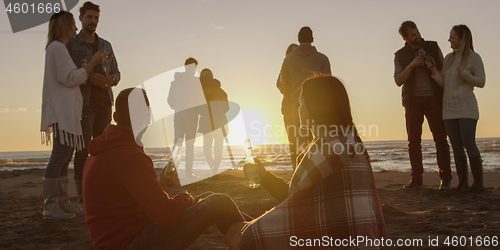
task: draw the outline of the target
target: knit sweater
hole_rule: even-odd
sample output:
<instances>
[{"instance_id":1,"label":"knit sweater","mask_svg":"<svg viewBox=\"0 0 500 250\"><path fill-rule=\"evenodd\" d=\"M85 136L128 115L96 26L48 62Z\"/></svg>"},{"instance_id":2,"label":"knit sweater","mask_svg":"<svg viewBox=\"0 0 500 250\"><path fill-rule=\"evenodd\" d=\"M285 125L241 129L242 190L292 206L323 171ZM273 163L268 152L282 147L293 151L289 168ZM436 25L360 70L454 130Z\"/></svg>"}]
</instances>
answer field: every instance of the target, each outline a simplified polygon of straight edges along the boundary
<instances>
[{"instance_id":1,"label":"knit sweater","mask_svg":"<svg viewBox=\"0 0 500 250\"><path fill-rule=\"evenodd\" d=\"M450 66L445 72L441 72L433 76L435 80L440 86L444 87L443 106L443 119L457 119L462 118L479 119L479 110L476 98L473 92L475 87L483 88L485 84L485 72L483 63L481 57L476 52L471 51L466 61L465 70L460 74L458 74L457 67L460 62L460 55L456 52L452 52L445 57L444 64L445 66L450 60L454 60ZM457 53L453 59L452 53Z\"/></svg>"},{"instance_id":2,"label":"knit sweater","mask_svg":"<svg viewBox=\"0 0 500 250\"><path fill-rule=\"evenodd\" d=\"M54 129L53 124L58 124L58 131L52 131L59 133L62 144L72 146L82 150L83 143L81 123L83 100L79 85L85 83L87 79L87 71L83 68L78 69L72 59L65 45L58 41L53 41L46 49L44 78L43 82L42 105L41 119L42 143L49 143L50 139L50 132Z\"/></svg>"}]
</instances>

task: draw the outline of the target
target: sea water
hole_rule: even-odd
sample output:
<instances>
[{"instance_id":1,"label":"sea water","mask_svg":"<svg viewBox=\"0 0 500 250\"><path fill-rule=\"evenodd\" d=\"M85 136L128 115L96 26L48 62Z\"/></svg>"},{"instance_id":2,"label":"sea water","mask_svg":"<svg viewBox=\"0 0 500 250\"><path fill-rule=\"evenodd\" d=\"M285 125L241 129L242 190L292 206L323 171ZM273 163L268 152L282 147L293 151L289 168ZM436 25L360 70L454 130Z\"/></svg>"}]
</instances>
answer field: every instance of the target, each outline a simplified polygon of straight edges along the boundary
<instances>
[{"instance_id":1,"label":"sea water","mask_svg":"<svg viewBox=\"0 0 500 250\"><path fill-rule=\"evenodd\" d=\"M364 142L371 159L372 168L374 172L392 171L399 172L410 172L410 166L406 141L374 141L372 142ZM45 169L50 157L51 151L37 151L33 152L0 152L0 171L5 171L35 169ZM254 155L262 161L268 170L292 170L288 147L286 144L275 144L273 145L254 145ZM476 142L483 158L484 171L500 171L500 138L477 138ZM242 168L246 152L243 145L226 147L228 146L224 146L223 156L219 172L232 168ZM437 167L434 143L430 140L424 140L422 143L422 148L424 171L429 172L437 171ZM152 158L155 168L163 168L167 162L167 158L168 154L166 148L146 148L144 152ZM193 169L210 169L205 160L202 147L195 147L195 153ZM182 171L185 165L185 148L183 148L182 159L178 167ZM452 170L454 170L453 155L451 149L450 150L452 161ZM73 168L73 162L71 162L68 168Z\"/></svg>"}]
</instances>

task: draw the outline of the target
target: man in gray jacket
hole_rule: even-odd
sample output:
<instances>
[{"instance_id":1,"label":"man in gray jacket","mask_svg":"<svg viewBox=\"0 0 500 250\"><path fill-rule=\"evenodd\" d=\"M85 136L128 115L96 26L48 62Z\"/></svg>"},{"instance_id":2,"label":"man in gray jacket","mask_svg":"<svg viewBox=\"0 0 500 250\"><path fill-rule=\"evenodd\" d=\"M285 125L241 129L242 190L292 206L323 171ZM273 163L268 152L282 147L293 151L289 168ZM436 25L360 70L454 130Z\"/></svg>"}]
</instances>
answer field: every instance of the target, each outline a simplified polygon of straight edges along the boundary
<instances>
[{"instance_id":1,"label":"man in gray jacket","mask_svg":"<svg viewBox=\"0 0 500 250\"><path fill-rule=\"evenodd\" d=\"M315 75L320 75L327 76L331 75L330 63L327 56L317 51L315 47L311 45L314 39L311 28L306 26L301 28L298 34L298 39L300 46L291 53L285 58L281 68L280 79L285 89L285 93L289 95L292 104L293 120L293 125L287 126L287 132L289 141L293 167L296 168L294 156L299 154L299 149L306 146L307 140L309 136L308 130L300 129L300 120L298 112L299 104L299 99L302 85L305 80Z\"/></svg>"}]
</instances>

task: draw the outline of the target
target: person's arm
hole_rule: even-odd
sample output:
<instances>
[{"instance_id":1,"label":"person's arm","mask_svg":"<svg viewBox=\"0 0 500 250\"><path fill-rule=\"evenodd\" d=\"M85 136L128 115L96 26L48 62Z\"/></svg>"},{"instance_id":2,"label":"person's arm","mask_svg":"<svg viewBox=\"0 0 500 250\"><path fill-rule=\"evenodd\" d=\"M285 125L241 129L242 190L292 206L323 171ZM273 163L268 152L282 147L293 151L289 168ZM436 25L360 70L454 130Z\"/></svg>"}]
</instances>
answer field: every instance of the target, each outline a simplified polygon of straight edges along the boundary
<instances>
[{"instance_id":1,"label":"person's arm","mask_svg":"<svg viewBox=\"0 0 500 250\"><path fill-rule=\"evenodd\" d=\"M286 91L284 83L281 78L281 73L278 77L276 85L277 88L279 89L280 93L284 95L287 91Z\"/></svg>"},{"instance_id":2,"label":"person's arm","mask_svg":"<svg viewBox=\"0 0 500 250\"><path fill-rule=\"evenodd\" d=\"M149 218L159 225L165 226L170 225L179 219L190 205L191 201L188 193L180 193L172 198L164 191L157 178L152 161L149 157L142 153L136 153L127 155L131 161L118 173L118 177L130 193L136 200Z\"/></svg>"},{"instance_id":3,"label":"person's arm","mask_svg":"<svg viewBox=\"0 0 500 250\"><path fill-rule=\"evenodd\" d=\"M431 75L432 77L440 87L444 88L444 76L439 72L437 67L438 65L436 61L432 57L430 58L434 61L432 63L427 61L425 62L427 69L431 71ZM444 61L450 60L449 59L449 57L447 57ZM442 65L444 63L441 63L441 67Z\"/></svg>"},{"instance_id":4,"label":"person's arm","mask_svg":"<svg viewBox=\"0 0 500 250\"><path fill-rule=\"evenodd\" d=\"M483 88L485 85L485 74L484 65L482 60L478 53L471 55L469 59L469 64L471 65L470 72L468 70L464 70L460 73L459 74L460 77L470 84L476 87Z\"/></svg>"},{"instance_id":5,"label":"person's arm","mask_svg":"<svg viewBox=\"0 0 500 250\"><path fill-rule=\"evenodd\" d=\"M290 78L288 70L288 63L285 58L283 61L282 65L278 79L277 86L279 90L280 90L282 94L289 94L289 93L291 89L291 85ZM281 85L281 89L280 87Z\"/></svg>"},{"instance_id":6,"label":"person's arm","mask_svg":"<svg viewBox=\"0 0 500 250\"><path fill-rule=\"evenodd\" d=\"M223 90L221 88L221 93L223 105L223 109L222 110L225 115L230 109L230 107L228 101L228 97L227 93Z\"/></svg>"},{"instance_id":7,"label":"person's arm","mask_svg":"<svg viewBox=\"0 0 500 250\"><path fill-rule=\"evenodd\" d=\"M116 86L119 82L121 78L121 74L118 67L116 56L110 43L108 43L109 45L110 50L109 52L111 53L112 57L107 60L110 60L110 74L114 80L111 86Z\"/></svg>"},{"instance_id":8,"label":"person's arm","mask_svg":"<svg viewBox=\"0 0 500 250\"><path fill-rule=\"evenodd\" d=\"M279 202L281 203L283 201L287 198L288 198L289 184L283 179L279 177L278 177L269 171L264 172L266 173L259 174L261 179L261 185L267 190L269 194Z\"/></svg>"},{"instance_id":9,"label":"person's arm","mask_svg":"<svg viewBox=\"0 0 500 250\"><path fill-rule=\"evenodd\" d=\"M424 60L419 56L418 56L404 69L402 69L402 66L396 58L394 60L395 67L395 71L394 75L395 81L398 86L402 86L408 79L414 67L419 66L424 66Z\"/></svg>"},{"instance_id":10,"label":"person's arm","mask_svg":"<svg viewBox=\"0 0 500 250\"><path fill-rule=\"evenodd\" d=\"M324 60L322 72L324 76L331 76L331 67L328 57L326 55L322 55L324 56Z\"/></svg>"},{"instance_id":11,"label":"person's arm","mask_svg":"<svg viewBox=\"0 0 500 250\"><path fill-rule=\"evenodd\" d=\"M173 109L175 108L175 98L176 94L174 93L173 93L175 89L174 84L175 81L173 81L172 83L171 81L171 86L170 86L168 95L167 100L167 102L172 110Z\"/></svg>"},{"instance_id":12,"label":"person's arm","mask_svg":"<svg viewBox=\"0 0 500 250\"><path fill-rule=\"evenodd\" d=\"M49 58L52 58L57 74L57 81L68 88L72 88L85 83L87 79L87 73L85 69L78 69L72 59L66 47L63 44L52 42L55 43L48 47L46 52Z\"/></svg>"},{"instance_id":13,"label":"person's arm","mask_svg":"<svg viewBox=\"0 0 500 250\"><path fill-rule=\"evenodd\" d=\"M283 179L278 177L265 169L260 160L254 159L257 165L260 181L261 186L265 188L269 193L274 198L279 202L284 201L288 196L289 184ZM244 166L244 172L246 167Z\"/></svg>"}]
</instances>

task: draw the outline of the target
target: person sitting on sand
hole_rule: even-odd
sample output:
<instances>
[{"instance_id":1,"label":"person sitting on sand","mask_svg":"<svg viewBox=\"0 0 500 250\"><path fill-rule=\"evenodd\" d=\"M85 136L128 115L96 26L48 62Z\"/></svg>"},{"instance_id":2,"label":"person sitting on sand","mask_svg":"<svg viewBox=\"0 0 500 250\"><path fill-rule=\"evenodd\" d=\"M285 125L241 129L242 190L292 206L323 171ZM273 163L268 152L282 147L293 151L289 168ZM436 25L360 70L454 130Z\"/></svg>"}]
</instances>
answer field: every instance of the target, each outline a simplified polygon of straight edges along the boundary
<instances>
[{"instance_id":1,"label":"person sitting on sand","mask_svg":"<svg viewBox=\"0 0 500 250\"><path fill-rule=\"evenodd\" d=\"M166 194L180 183L168 183L162 171L158 182L152 159L144 153L141 138L150 121L149 104L146 94L141 88L130 88L122 91L117 97L113 117L118 125L108 125L103 134L93 139L89 144L90 156L85 165L83 177L83 196L85 207L86 223L95 248L103 249L184 249L214 223L225 236L229 249L236 249L244 218L232 199L224 194L205 194L196 198L185 190L172 197Z\"/></svg>"},{"instance_id":2,"label":"person sitting on sand","mask_svg":"<svg viewBox=\"0 0 500 250\"><path fill-rule=\"evenodd\" d=\"M368 155L353 124L348 97L344 86L336 77L322 76L305 81L300 99L301 103L299 110L302 126L308 124L315 138L305 151L298 158L298 165L293 174L290 184L266 170L260 162L257 163L262 185L280 204L260 217L245 225L240 241L240 249L290 249L300 245L299 239L321 239L325 236L335 239L346 239L362 236L373 240L385 237L385 227L381 208Z\"/></svg>"}]
</instances>

